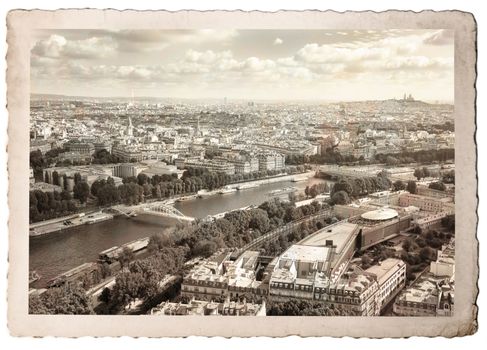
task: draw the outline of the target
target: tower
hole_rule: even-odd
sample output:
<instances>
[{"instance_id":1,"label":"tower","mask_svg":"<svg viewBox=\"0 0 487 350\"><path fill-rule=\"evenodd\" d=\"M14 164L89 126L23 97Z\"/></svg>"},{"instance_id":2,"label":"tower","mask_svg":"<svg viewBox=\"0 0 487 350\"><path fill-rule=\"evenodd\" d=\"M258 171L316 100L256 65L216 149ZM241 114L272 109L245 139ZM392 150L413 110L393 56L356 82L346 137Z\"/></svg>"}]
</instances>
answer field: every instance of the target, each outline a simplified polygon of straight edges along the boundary
<instances>
[{"instance_id":1,"label":"tower","mask_svg":"<svg viewBox=\"0 0 487 350\"><path fill-rule=\"evenodd\" d=\"M129 117L129 123L127 127L127 136L128 136L132 137L133 135L133 126L130 115Z\"/></svg>"}]
</instances>

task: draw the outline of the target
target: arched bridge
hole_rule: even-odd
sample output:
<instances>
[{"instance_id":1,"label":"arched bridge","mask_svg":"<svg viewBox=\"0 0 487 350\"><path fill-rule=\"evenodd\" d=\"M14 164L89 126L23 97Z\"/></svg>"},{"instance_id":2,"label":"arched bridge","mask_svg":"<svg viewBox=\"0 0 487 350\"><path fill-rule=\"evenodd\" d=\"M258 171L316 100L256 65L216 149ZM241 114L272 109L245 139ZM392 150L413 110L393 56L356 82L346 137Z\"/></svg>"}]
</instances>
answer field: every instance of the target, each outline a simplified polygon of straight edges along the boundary
<instances>
[{"instance_id":1,"label":"arched bridge","mask_svg":"<svg viewBox=\"0 0 487 350\"><path fill-rule=\"evenodd\" d=\"M115 206L111 208L113 210L128 217L132 217L138 214L143 214L175 218L175 219L187 221L194 221L195 218L187 216L183 213L170 205L166 204L163 202L156 202L152 203L145 203L134 206Z\"/></svg>"}]
</instances>

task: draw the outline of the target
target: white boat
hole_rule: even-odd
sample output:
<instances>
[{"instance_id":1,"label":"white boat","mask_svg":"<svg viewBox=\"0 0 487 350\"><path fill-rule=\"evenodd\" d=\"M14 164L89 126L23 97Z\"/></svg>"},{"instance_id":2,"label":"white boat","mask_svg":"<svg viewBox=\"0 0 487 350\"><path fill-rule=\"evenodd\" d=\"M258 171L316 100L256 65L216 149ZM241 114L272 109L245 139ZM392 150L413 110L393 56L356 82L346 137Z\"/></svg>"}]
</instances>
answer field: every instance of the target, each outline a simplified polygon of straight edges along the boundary
<instances>
[{"instance_id":1,"label":"white boat","mask_svg":"<svg viewBox=\"0 0 487 350\"><path fill-rule=\"evenodd\" d=\"M286 188L274 190L269 192L268 195L271 196L278 196L294 192L298 191L297 190L297 188L293 187L286 187Z\"/></svg>"},{"instance_id":2,"label":"white boat","mask_svg":"<svg viewBox=\"0 0 487 350\"><path fill-rule=\"evenodd\" d=\"M217 191L212 191L204 190L205 189L198 191L197 196L199 198L203 198L208 197L214 195L218 193Z\"/></svg>"},{"instance_id":3,"label":"white boat","mask_svg":"<svg viewBox=\"0 0 487 350\"><path fill-rule=\"evenodd\" d=\"M85 222L88 224L92 224L109 220L113 219L113 215L105 213L100 213L102 212L90 215L89 215L86 217Z\"/></svg>"},{"instance_id":4,"label":"white boat","mask_svg":"<svg viewBox=\"0 0 487 350\"><path fill-rule=\"evenodd\" d=\"M248 184L244 184L237 187L238 190L243 190L252 188L259 187L259 184L255 183L250 183Z\"/></svg>"},{"instance_id":5,"label":"white boat","mask_svg":"<svg viewBox=\"0 0 487 350\"><path fill-rule=\"evenodd\" d=\"M227 194L232 193L237 191L237 189L235 188L226 187L218 191L219 194Z\"/></svg>"},{"instance_id":6,"label":"white boat","mask_svg":"<svg viewBox=\"0 0 487 350\"><path fill-rule=\"evenodd\" d=\"M176 202L182 202L192 200L196 197L194 196L182 196L184 197L180 197L176 199Z\"/></svg>"}]
</instances>

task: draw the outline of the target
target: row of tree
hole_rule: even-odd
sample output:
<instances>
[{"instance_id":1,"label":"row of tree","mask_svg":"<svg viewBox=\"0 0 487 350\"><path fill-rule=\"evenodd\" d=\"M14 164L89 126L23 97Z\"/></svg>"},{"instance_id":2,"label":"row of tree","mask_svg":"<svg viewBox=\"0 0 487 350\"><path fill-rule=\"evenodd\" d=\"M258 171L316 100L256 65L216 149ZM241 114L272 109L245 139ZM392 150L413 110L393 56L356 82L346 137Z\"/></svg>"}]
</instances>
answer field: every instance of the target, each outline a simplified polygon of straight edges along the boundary
<instances>
[{"instance_id":1,"label":"row of tree","mask_svg":"<svg viewBox=\"0 0 487 350\"><path fill-rule=\"evenodd\" d=\"M286 164L295 165L311 163L320 164L339 164L339 165L352 163L369 164L378 164L376 163L392 165L408 164L416 162L422 163L443 162L454 159L454 149L427 150L415 151L404 151L399 153L387 154L376 154L373 159L365 160L363 156L357 157L350 155L341 155L336 149L328 148L325 152L320 155L314 155L310 156L306 155L290 155L286 157Z\"/></svg>"},{"instance_id":2,"label":"row of tree","mask_svg":"<svg viewBox=\"0 0 487 350\"><path fill-rule=\"evenodd\" d=\"M255 239L271 231L288 223L313 214L321 210L321 205L316 202L297 208L289 202L284 202L277 199L265 202L257 208L246 210L237 210L227 213L223 218L208 222L201 222L188 233L185 228L175 234L180 236L180 243L189 246L192 256L209 256L220 248L231 247L241 247Z\"/></svg>"},{"instance_id":3,"label":"row of tree","mask_svg":"<svg viewBox=\"0 0 487 350\"><path fill-rule=\"evenodd\" d=\"M267 315L270 316L358 316L360 315L357 310L351 310L339 309L325 303L315 301L292 299L284 302L270 301L267 305Z\"/></svg>"},{"instance_id":4,"label":"row of tree","mask_svg":"<svg viewBox=\"0 0 487 350\"><path fill-rule=\"evenodd\" d=\"M320 183L314 184L310 186L306 186L305 191L304 191L306 196L312 198L314 198L318 195L324 193L329 193L330 191L330 186L327 181L322 183Z\"/></svg>"},{"instance_id":5,"label":"row of tree","mask_svg":"<svg viewBox=\"0 0 487 350\"><path fill-rule=\"evenodd\" d=\"M386 172L381 172L376 176L368 176L352 178L346 177L340 178L333 186L331 190L331 204L347 204L354 198L358 198L374 192L389 190L392 185L391 181L387 176Z\"/></svg>"},{"instance_id":6,"label":"row of tree","mask_svg":"<svg viewBox=\"0 0 487 350\"><path fill-rule=\"evenodd\" d=\"M71 193L67 191L57 192L44 192L40 190L29 191L29 219L30 223L46 220L61 216L69 215L75 213L78 209L76 202L72 197Z\"/></svg>"}]
</instances>

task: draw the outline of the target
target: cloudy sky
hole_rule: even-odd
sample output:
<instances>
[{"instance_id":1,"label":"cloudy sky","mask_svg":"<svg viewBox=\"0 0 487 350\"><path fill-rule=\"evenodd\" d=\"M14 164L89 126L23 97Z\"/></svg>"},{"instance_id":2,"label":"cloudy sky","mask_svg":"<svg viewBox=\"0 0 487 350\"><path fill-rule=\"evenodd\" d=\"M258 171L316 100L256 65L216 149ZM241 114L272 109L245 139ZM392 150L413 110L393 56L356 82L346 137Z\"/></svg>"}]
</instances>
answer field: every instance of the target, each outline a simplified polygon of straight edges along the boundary
<instances>
[{"instance_id":1,"label":"cloudy sky","mask_svg":"<svg viewBox=\"0 0 487 350\"><path fill-rule=\"evenodd\" d=\"M130 96L133 90L135 96L190 98L315 100L340 101L399 98L406 92L421 100L453 102L454 81L453 66L454 61L453 32L445 30L260 30L147 30L125 31L85 30L43 30L35 33L31 46L31 92L86 96Z\"/></svg>"}]
</instances>

